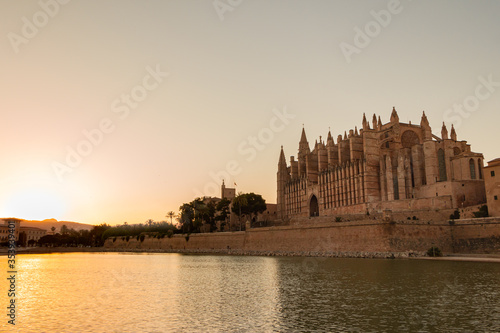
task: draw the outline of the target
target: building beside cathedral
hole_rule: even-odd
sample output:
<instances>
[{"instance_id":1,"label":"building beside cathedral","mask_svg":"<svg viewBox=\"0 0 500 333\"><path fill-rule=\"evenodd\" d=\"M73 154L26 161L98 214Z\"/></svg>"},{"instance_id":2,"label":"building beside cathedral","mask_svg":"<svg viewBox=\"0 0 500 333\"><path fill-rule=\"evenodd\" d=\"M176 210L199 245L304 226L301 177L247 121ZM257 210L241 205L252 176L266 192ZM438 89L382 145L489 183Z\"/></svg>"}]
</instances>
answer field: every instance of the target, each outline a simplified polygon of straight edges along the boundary
<instances>
[{"instance_id":1,"label":"building beside cathedral","mask_svg":"<svg viewBox=\"0 0 500 333\"><path fill-rule=\"evenodd\" d=\"M485 180L485 184L487 200L488 211L490 216L496 217L500 217L500 162L500 158L498 158L488 162L488 165L484 169Z\"/></svg>"},{"instance_id":2,"label":"building beside cathedral","mask_svg":"<svg viewBox=\"0 0 500 333\"><path fill-rule=\"evenodd\" d=\"M279 159L277 177L277 214L279 219L285 220L304 217L349 215L379 213L389 209L395 212L441 210L447 211L479 204L487 202L483 175L483 154L472 152L468 141L458 140L453 124L449 134L444 122L441 131L441 137L434 135L424 111L419 125L400 122L397 111L393 108L389 123L382 124L381 119L374 114L371 125L363 114L362 129L355 129L338 136L336 144L329 131L326 142L320 137L311 151L304 128L300 139L297 159L292 155L288 164L282 147Z\"/></svg>"}]
</instances>

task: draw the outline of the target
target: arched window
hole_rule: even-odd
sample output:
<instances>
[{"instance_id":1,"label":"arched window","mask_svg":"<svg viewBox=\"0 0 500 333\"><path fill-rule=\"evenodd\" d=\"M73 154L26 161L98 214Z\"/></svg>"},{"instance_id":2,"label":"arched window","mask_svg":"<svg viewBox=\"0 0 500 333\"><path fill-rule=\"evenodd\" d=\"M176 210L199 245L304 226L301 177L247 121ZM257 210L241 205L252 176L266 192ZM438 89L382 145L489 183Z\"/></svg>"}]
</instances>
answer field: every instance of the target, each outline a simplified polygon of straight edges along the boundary
<instances>
[{"instance_id":1,"label":"arched window","mask_svg":"<svg viewBox=\"0 0 500 333\"><path fill-rule=\"evenodd\" d=\"M404 132L401 137L401 141L404 148L410 148L414 145L421 143L418 136L414 131L408 130Z\"/></svg>"},{"instance_id":2,"label":"arched window","mask_svg":"<svg viewBox=\"0 0 500 333\"><path fill-rule=\"evenodd\" d=\"M469 161L470 171L470 175L471 179L476 179L476 176L475 163L473 159L470 159Z\"/></svg>"},{"instance_id":3,"label":"arched window","mask_svg":"<svg viewBox=\"0 0 500 333\"><path fill-rule=\"evenodd\" d=\"M310 217L314 217L319 216L319 208L318 201L315 195L314 194L311 198L310 203Z\"/></svg>"},{"instance_id":4,"label":"arched window","mask_svg":"<svg viewBox=\"0 0 500 333\"><path fill-rule=\"evenodd\" d=\"M445 159L445 155L443 149L439 149L438 152L438 157L439 177L439 181L446 181L447 179L446 166Z\"/></svg>"},{"instance_id":5,"label":"arched window","mask_svg":"<svg viewBox=\"0 0 500 333\"><path fill-rule=\"evenodd\" d=\"M481 159L478 159L478 171L479 179L483 179L482 172L482 163Z\"/></svg>"}]
</instances>

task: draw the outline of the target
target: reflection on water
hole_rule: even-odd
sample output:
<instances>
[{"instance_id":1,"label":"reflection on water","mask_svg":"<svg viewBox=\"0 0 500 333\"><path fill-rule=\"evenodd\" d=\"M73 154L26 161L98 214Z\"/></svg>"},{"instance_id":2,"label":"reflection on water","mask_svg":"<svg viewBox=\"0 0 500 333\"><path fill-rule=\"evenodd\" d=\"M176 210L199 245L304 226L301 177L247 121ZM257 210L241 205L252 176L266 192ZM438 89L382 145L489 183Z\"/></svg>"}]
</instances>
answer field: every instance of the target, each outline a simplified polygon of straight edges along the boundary
<instances>
[{"instance_id":1,"label":"reflection on water","mask_svg":"<svg viewBox=\"0 0 500 333\"><path fill-rule=\"evenodd\" d=\"M279 261L279 274L281 301L283 305L282 324L285 328L306 330L310 327L319 328L325 331L421 332L480 331L500 331L500 268L499 264L452 262L436 262L408 260L364 260L342 259L317 259L318 263L314 269L299 270L293 259L284 258Z\"/></svg>"},{"instance_id":2,"label":"reflection on water","mask_svg":"<svg viewBox=\"0 0 500 333\"><path fill-rule=\"evenodd\" d=\"M401 260L217 256L167 254L83 254L18 255L18 308L16 329L20 332L282 332L419 332L500 331L500 265L495 263ZM0 285L4 292L8 287L3 279ZM6 256L0 265L6 272ZM0 326L0 330L8 328L4 319Z\"/></svg>"}]
</instances>

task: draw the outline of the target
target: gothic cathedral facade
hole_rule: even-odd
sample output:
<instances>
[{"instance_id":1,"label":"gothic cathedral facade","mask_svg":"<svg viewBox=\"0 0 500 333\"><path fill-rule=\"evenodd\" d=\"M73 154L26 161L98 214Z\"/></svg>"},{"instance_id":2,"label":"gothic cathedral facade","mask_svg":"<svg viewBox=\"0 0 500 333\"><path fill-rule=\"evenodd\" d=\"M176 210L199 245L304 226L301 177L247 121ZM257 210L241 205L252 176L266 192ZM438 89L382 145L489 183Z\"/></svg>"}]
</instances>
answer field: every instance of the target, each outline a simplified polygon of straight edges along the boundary
<instances>
[{"instance_id":1,"label":"gothic cathedral facade","mask_svg":"<svg viewBox=\"0 0 500 333\"><path fill-rule=\"evenodd\" d=\"M433 134L424 111L419 125L400 122L396 111L393 107L389 123L383 124L374 113L371 127L363 114L362 129L358 132L357 128L338 136L336 144L329 131L326 143L320 138L311 150L303 128L296 161L292 155L288 165L282 147L279 159L277 177L277 217L283 220L304 217L349 215L377 213L387 209L394 211L445 210L477 205L486 201L483 173L483 154L472 152L466 141L459 140L452 124L450 136L444 123L439 137Z\"/></svg>"}]
</instances>

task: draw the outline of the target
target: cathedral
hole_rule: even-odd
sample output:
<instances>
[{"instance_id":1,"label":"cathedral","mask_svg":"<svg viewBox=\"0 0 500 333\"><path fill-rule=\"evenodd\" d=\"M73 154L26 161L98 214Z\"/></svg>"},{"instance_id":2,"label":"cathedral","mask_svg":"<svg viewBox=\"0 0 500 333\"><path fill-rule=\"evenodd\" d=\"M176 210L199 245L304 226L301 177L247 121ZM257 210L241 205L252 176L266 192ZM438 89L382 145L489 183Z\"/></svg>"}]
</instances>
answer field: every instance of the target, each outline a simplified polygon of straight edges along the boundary
<instances>
[{"instance_id":1,"label":"cathedral","mask_svg":"<svg viewBox=\"0 0 500 333\"><path fill-rule=\"evenodd\" d=\"M397 111L393 108L389 123L382 124L381 119L374 114L371 125L363 114L362 129L355 129L338 136L336 142L329 131L326 142L320 137L311 151L304 128L302 132L297 157L291 156L288 164L282 146L278 164L277 181L277 213L280 220L308 217L327 216L340 216L379 213L385 210L413 212L435 210L452 210L480 204L486 202L485 186L483 178L483 154L472 152L468 141L458 140L453 124L449 134L444 122L441 131L441 137L434 135L424 111L419 125L400 122Z\"/></svg>"}]
</instances>

